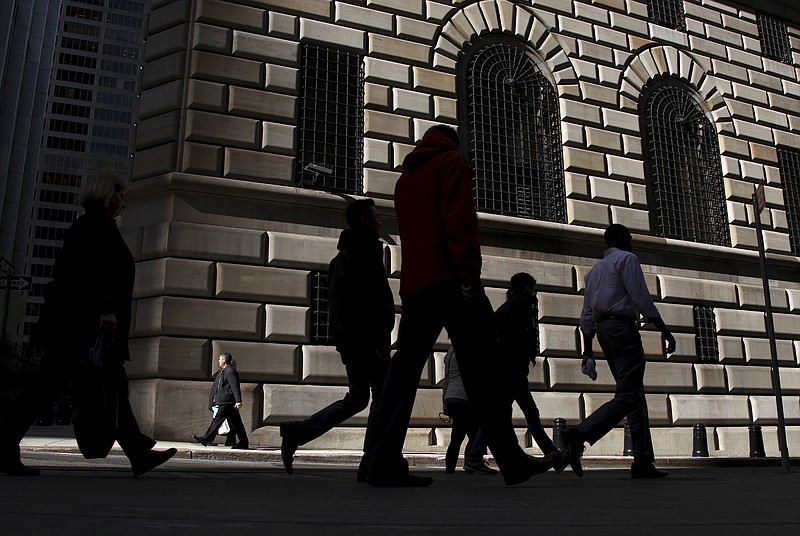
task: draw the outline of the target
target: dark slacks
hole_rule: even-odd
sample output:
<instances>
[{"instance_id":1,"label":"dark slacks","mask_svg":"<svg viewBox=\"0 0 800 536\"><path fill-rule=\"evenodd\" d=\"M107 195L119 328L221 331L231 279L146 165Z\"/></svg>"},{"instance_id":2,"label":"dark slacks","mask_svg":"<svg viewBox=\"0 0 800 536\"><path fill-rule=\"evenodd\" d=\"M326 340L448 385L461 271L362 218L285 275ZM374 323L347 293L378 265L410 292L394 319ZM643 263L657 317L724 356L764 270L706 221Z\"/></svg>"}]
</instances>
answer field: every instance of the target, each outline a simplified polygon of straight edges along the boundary
<instances>
[{"instance_id":1,"label":"dark slacks","mask_svg":"<svg viewBox=\"0 0 800 536\"><path fill-rule=\"evenodd\" d=\"M597 337L616 383L616 389L614 398L600 407L577 427L586 441L593 444L616 426L626 417L630 428L635 461L644 460L654 461L654 456L643 382L645 369L645 360L639 332L634 322L621 319L609 319L599 323L597 327Z\"/></svg>"},{"instance_id":2,"label":"dark slacks","mask_svg":"<svg viewBox=\"0 0 800 536\"><path fill-rule=\"evenodd\" d=\"M370 467L370 479L401 479L409 470L402 452L421 374L442 328L446 329L457 355L459 368L467 396L476 413L478 421L501 471L505 474L512 474L528 462L526 456L519 445L511 421L511 393L507 383L497 348L493 310L486 295L468 301L464 299L458 281L445 281L429 285L418 291L404 295L396 351L391 361L382 398L378 422L380 438L373 452Z\"/></svg>"},{"instance_id":3,"label":"dark slacks","mask_svg":"<svg viewBox=\"0 0 800 536\"><path fill-rule=\"evenodd\" d=\"M56 354L54 350L45 353L39 367L33 374L18 395L11 403L0 423L1 436L0 447L0 456L19 457L19 444L35 421L40 407L40 401L65 388L76 368L71 360L65 355ZM141 433L129 401L129 381L124 367L121 364L118 373L118 425L115 438L128 458L132 459L150 450L156 444L153 439Z\"/></svg>"},{"instance_id":4,"label":"dark slacks","mask_svg":"<svg viewBox=\"0 0 800 536\"><path fill-rule=\"evenodd\" d=\"M321 436L333 428L365 409L369 403L371 388L373 401L370 405L363 447L364 455L359 471L365 474L368 469L368 461L377 439L377 422L384 384L390 360L388 349L381 350L371 346L339 346L342 361L345 366L349 388L344 398L329 405L303 421L291 421L284 424L286 430L290 435L291 440L300 446Z\"/></svg>"},{"instance_id":5,"label":"dark slacks","mask_svg":"<svg viewBox=\"0 0 800 536\"><path fill-rule=\"evenodd\" d=\"M226 419L238 438L240 444L248 444L248 440L246 432L239 410L235 408L234 404L221 404L208 429L203 435L202 439L209 443L213 441L218 433L219 428Z\"/></svg>"},{"instance_id":6,"label":"dark slacks","mask_svg":"<svg viewBox=\"0 0 800 536\"><path fill-rule=\"evenodd\" d=\"M522 376L516 381L517 389L515 393L514 400L522 411L525 417L528 431L541 451L546 455L555 450L555 447L551 438L546 432L542 424L539 411L530 391L528 376L526 375Z\"/></svg>"}]
</instances>

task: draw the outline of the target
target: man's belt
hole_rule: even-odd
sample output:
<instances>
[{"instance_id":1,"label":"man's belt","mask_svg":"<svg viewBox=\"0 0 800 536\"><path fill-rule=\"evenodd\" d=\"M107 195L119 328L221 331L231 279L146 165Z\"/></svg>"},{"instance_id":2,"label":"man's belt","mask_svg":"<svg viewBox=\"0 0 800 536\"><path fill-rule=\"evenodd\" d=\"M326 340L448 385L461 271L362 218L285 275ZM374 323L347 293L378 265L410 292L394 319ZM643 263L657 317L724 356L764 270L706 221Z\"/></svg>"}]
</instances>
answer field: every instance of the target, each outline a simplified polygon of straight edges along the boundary
<instances>
[{"instance_id":1,"label":"man's belt","mask_svg":"<svg viewBox=\"0 0 800 536\"><path fill-rule=\"evenodd\" d=\"M620 320L630 322L634 322L637 320L629 316L620 314L605 314L600 316L596 322L599 323L609 320Z\"/></svg>"}]
</instances>

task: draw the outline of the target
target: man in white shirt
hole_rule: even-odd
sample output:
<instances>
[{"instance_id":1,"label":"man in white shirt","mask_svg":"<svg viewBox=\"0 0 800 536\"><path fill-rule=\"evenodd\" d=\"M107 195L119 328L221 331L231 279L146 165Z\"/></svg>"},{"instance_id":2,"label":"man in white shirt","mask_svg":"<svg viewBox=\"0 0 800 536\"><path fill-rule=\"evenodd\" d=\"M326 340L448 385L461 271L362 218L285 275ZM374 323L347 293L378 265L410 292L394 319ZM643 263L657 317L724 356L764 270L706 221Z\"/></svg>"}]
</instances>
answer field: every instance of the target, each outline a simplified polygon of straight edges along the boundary
<instances>
[{"instance_id":1,"label":"man in white shirt","mask_svg":"<svg viewBox=\"0 0 800 536\"><path fill-rule=\"evenodd\" d=\"M583 475L580 458L584 449L584 442L595 443L627 416L635 458L630 471L633 478L664 478L668 473L657 470L654 465L654 457L643 383L645 367L645 360L640 335L636 324L640 314L658 329L667 343L666 352L670 354L675 351L675 339L664 323L647 288L639 260L631 251L632 235L623 224L611 224L603 236L608 247L602 259L585 275L585 294L580 326L583 337L583 365L593 358L592 341L596 334L616 383L615 397L595 411L576 427L565 430L562 435L571 467L579 478Z\"/></svg>"}]
</instances>

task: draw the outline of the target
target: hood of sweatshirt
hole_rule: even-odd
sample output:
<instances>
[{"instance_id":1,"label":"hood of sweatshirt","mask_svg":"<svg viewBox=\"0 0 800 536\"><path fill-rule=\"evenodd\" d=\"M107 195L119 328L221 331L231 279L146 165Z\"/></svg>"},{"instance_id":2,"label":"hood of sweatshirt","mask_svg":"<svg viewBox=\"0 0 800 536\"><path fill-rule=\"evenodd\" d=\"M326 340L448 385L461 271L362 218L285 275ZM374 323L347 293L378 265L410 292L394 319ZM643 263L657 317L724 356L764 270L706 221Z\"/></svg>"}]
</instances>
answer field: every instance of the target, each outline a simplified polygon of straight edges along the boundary
<instances>
[{"instance_id":1,"label":"hood of sweatshirt","mask_svg":"<svg viewBox=\"0 0 800 536\"><path fill-rule=\"evenodd\" d=\"M452 151L459 150L446 134L434 129L429 129L412 152L407 155L404 160L402 166L404 171L412 171L420 167L432 159L441 154Z\"/></svg>"}]
</instances>

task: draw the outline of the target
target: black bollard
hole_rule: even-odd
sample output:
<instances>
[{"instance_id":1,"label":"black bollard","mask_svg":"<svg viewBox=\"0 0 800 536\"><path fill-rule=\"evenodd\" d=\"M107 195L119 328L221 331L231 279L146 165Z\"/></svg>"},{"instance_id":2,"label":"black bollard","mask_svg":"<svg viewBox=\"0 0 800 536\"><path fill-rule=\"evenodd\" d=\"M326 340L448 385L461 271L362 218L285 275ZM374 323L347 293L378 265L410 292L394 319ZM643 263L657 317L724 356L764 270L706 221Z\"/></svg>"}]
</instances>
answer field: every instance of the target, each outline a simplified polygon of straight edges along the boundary
<instances>
[{"instance_id":1,"label":"black bollard","mask_svg":"<svg viewBox=\"0 0 800 536\"><path fill-rule=\"evenodd\" d=\"M708 457L709 453L707 443L707 437L705 424L700 423L694 424L693 439L693 448L692 457Z\"/></svg>"},{"instance_id":2,"label":"black bollard","mask_svg":"<svg viewBox=\"0 0 800 536\"><path fill-rule=\"evenodd\" d=\"M632 439L629 424L626 422L624 425L624 437L623 456L633 456L634 452L633 451Z\"/></svg>"},{"instance_id":3,"label":"black bollard","mask_svg":"<svg viewBox=\"0 0 800 536\"><path fill-rule=\"evenodd\" d=\"M750 455L751 458L765 458L766 456L763 440L761 425L750 425L748 428L749 433Z\"/></svg>"},{"instance_id":4,"label":"black bollard","mask_svg":"<svg viewBox=\"0 0 800 536\"><path fill-rule=\"evenodd\" d=\"M553 420L553 440L554 446L558 449L562 451L566 450L562 437L562 432L566 429L566 425L567 421L562 418L557 418Z\"/></svg>"}]
</instances>

